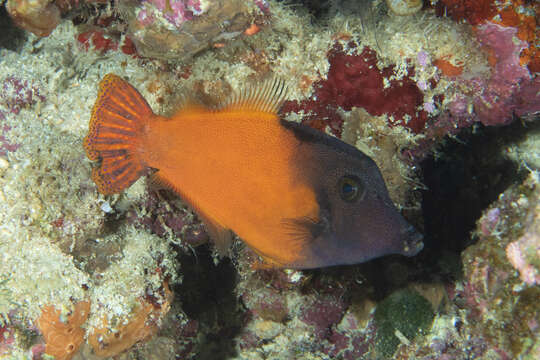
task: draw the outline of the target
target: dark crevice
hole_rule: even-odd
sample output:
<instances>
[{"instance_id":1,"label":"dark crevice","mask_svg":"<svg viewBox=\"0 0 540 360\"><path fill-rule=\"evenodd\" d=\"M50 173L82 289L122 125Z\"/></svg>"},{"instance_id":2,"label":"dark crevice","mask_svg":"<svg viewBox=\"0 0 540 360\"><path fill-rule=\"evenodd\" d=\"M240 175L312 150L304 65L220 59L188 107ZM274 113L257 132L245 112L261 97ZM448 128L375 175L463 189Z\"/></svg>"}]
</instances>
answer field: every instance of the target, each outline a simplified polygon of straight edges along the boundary
<instances>
[{"instance_id":1,"label":"dark crevice","mask_svg":"<svg viewBox=\"0 0 540 360\"><path fill-rule=\"evenodd\" d=\"M526 126L516 121L513 125L502 127L487 127L479 126L461 132L456 139L449 139L437 152L437 157L428 158L421 164L425 184L428 189L424 194L422 206L425 224L425 248L419 256L428 262L451 256L459 261L459 254L475 241L471 235L483 211L503 192L513 184L521 183L528 173L527 169L504 155L508 147L539 131L538 123L530 123Z\"/></svg>"},{"instance_id":2,"label":"dark crevice","mask_svg":"<svg viewBox=\"0 0 540 360\"><path fill-rule=\"evenodd\" d=\"M26 39L25 31L17 27L12 20L7 11L4 4L0 8L0 48L3 48L14 51L19 51L23 45Z\"/></svg>"},{"instance_id":3,"label":"dark crevice","mask_svg":"<svg viewBox=\"0 0 540 360\"><path fill-rule=\"evenodd\" d=\"M236 296L235 289L238 281L236 269L228 258L224 258L215 266L210 247L205 245L197 247L196 256L179 251L179 260L183 277L182 283L176 286L174 290L182 304L182 309L189 319L197 321L203 338L197 349L197 359L225 359L236 355L234 339L241 329L244 319L244 311Z\"/></svg>"}]
</instances>

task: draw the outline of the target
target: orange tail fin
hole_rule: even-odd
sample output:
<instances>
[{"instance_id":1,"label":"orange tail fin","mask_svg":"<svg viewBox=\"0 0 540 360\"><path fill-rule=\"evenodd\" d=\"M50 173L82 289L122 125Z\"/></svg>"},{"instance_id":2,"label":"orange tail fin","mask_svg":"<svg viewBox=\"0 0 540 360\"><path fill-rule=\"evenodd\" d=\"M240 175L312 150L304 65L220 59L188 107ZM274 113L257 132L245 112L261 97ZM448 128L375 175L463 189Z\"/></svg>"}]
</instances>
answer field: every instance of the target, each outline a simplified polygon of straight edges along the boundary
<instances>
[{"instance_id":1,"label":"orange tail fin","mask_svg":"<svg viewBox=\"0 0 540 360\"><path fill-rule=\"evenodd\" d=\"M145 172L146 167L140 158L140 152L141 140L145 125L154 115L149 105L138 91L123 79L113 74L107 74L100 83L98 96L92 111L88 135L84 138L84 147L89 160L100 160L101 164L93 169L92 177L100 192L104 194L118 193L132 184Z\"/></svg>"}]
</instances>

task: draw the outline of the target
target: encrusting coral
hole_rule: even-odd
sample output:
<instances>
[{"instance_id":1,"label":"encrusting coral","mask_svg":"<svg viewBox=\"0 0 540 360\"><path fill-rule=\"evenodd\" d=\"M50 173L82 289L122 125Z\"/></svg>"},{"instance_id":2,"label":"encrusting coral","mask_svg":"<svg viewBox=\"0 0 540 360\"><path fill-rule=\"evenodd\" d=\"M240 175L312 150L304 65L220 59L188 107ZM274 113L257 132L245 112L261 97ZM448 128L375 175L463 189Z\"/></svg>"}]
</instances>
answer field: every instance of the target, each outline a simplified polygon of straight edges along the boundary
<instances>
[{"instance_id":1,"label":"encrusting coral","mask_svg":"<svg viewBox=\"0 0 540 360\"><path fill-rule=\"evenodd\" d=\"M102 357L109 357L117 355L127 350L137 343L148 339L157 333L159 320L169 311L173 295L165 281L163 288L163 303L158 303L148 299L141 299L140 304L133 312L134 315L128 320L118 319L115 326L106 317L102 319L102 323L101 327L93 329L88 338L88 342L92 347L95 354Z\"/></svg>"},{"instance_id":2,"label":"encrusting coral","mask_svg":"<svg viewBox=\"0 0 540 360\"><path fill-rule=\"evenodd\" d=\"M41 316L38 320L38 326L44 337L46 344L45 353L52 356L57 360L69 360L77 353L84 340L85 330L81 327L86 321L88 317L90 308L90 302L86 301L80 301L75 306L70 315L64 321L61 311L50 305L43 307Z\"/></svg>"}]
</instances>

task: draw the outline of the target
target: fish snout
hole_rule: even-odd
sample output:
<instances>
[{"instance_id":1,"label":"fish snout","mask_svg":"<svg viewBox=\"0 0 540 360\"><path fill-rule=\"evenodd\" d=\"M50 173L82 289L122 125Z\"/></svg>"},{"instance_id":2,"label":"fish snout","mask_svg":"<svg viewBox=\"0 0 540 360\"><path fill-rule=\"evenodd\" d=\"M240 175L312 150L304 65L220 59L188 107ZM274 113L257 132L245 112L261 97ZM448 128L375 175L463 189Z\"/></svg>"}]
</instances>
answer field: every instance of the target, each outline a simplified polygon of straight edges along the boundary
<instances>
[{"instance_id":1,"label":"fish snout","mask_svg":"<svg viewBox=\"0 0 540 360\"><path fill-rule=\"evenodd\" d=\"M424 236L415 229L413 225L408 225L401 231L402 245L402 251L403 255L409 256L413 256L419 253L423 249L424 245L422 240Z\"/></svg>"}]
</instances>

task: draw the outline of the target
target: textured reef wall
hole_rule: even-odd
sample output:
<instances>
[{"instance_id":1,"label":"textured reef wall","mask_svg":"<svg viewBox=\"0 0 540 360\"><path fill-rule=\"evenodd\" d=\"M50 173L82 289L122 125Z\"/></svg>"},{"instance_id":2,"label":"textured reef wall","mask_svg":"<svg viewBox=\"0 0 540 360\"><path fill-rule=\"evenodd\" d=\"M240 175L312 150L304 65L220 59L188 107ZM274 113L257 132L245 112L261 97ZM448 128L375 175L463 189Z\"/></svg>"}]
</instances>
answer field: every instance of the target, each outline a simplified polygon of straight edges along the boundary
<instances>
[{"instance_id":1,"label":"textured reef wall","mask_svg":"<svg viewBox=\"0 0 540 360\"><path fill-rule=\"evenodd\" d=\"M299 1L290 3L256 0L205 1L201 0L6 0L0 14L0 358L45 359L251 359L540 359L540 217L538 115L540 111L538 33L539 4L531 1ZM353 266L307 271L253 269L258 257L238 239L224 259L213 251L203 225L175 194L143 178L121 195L103 196L97 192L82 145L100 79L109 72L122 76L139 89L157 114L171 115L187 96L211 105L248 85L276 76L287 80L290 92L280 114L289 121L300 122L349 142L373 158L381 169L393 200L409 222L426 230L426 250L413 260L393 256ZM456 210L425 199L438 197L463 199L482 197L497 180L496 197L483 196L479 214L465 219L475 226L447 232L468 210L455 199ZM502 172L484 172L467 183L457 181L494 158L511 162L512 178L500 180ZM491 132L489 157L472 145L475 133L513 123L513 129ZM466 142L462 158L451 162L449 141ZM518 131L519 135L503 141L501 134ZM453 165L440 170L440 158ZM461 160L469 167L452 167Z\"/></svg>"}]
</instances>

